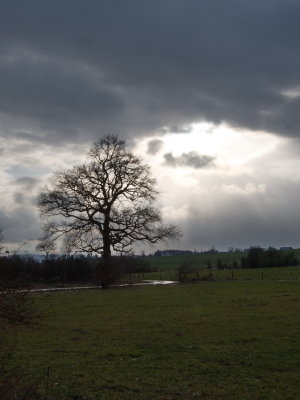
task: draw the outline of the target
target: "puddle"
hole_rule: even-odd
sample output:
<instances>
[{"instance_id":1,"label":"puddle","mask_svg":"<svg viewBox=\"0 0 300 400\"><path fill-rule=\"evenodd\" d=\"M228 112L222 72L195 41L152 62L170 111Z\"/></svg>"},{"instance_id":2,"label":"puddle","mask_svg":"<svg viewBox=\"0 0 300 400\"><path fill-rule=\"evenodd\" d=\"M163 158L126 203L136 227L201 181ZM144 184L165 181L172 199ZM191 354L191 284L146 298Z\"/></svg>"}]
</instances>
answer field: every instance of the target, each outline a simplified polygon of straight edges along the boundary
<instances>
[{"instance_id":1,"label":"puddle","mask_svg":"<svg viewBox=\"0 0 300 400\"><path fill-rule=\"evenodd\" d=\"M159 285L164 285L177 284L180 282L176 281L172 281L160 280L145 280L140 284L144 285L142 284Z\"/></svg>"},{"instance_id":2,"label":"puddle","mask_svg":"<svg viewBox=\"0 0 300 400\"><path fill-rule=\"evenodd\" d=\"M102 287L100 286L79 286L77 287L64 287L46 288L30 289L29 292L36 293L34 292L39 293L59 291L68 291L91 290L102 289ZM112 285L109 287L115 287L113 288L122 287L140 286L157 285L168 285L177 284L180 282L176 281L156 280L143 280L142 282L129 284ZM28 292L28 290L21 290L17 292Z\"/></svg>"}]
</instances>

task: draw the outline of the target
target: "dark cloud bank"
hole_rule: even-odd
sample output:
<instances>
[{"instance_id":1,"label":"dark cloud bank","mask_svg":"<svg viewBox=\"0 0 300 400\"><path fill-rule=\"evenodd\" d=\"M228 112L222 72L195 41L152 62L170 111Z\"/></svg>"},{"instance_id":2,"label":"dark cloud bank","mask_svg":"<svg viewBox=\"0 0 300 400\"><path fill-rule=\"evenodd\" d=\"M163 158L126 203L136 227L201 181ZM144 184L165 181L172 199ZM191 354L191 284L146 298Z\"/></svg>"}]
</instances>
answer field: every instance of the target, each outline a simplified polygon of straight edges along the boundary
<instances>
[{"instance_id":1,"label":"dark cloud bank","mask_svg":"<svg viewBox=\"0 0 300 400\"><path fill-rule=\"evenodd\" d=\"M218 123L222 121L253 129L263 129L283 135L298 136L300 123L300 97L282 95L299 86L300 30L300 3L292 0L252 1L229 0L225 2L208 0L163 0L155 3L143 0L85 1L65 0L46 2L29 0L25 2L1 0L0 31L0 115L8 135L19 125L32 132L42 132L48 142L71 138L78 141L107 132L136 135L166 126L187 126L192 121L204 119Z\"/></svg>"}]
</instances>

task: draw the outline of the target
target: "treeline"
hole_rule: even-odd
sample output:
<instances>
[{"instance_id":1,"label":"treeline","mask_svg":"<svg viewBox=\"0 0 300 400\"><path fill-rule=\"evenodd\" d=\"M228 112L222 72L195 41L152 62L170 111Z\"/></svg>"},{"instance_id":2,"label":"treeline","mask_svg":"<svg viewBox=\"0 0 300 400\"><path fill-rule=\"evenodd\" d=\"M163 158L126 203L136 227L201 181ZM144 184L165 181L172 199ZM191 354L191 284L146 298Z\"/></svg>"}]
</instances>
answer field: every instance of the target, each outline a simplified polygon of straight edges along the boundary
<instances>
[{"instance_id":1,"label":"treeline","mask_svg":"<svg viewBox=\"0 0 300 400\"><path fill-rule=\"evenodd\" d=\"M213 248L203 251L205 250L199 251L201 252L194 250L195 251L187 250L178 250L174 249L162 250L158 250L153 253L153 256L157 257L166 256L187 256L192 255L211 254L215 254L220 252L217 250L213 247ZM150 254L149 254L150 256L152 255Z\"/></svg>"},{"instance_id":2,"label":"treeline","mask_svg":"<svg viewBox=\"0 0 300 400\"><path fill-rule=\"evenodd\" d=\"M247 256L241 257L241 268L258 268L279 267L294 266L299 265L299 261L296 256L295 252L292 250L279 250L275 248L271 247L265 249L259 246L252 246L249 250Z\"/></svg>"},{"instance_id":3,"label":"treeline","mask_svg":"<svg viewBox=\"0 0 300 400\"><path fill-rule=\"evenodd\" d=\"M178 250L173 249L169 250L158 250L152 255L156 257L169 256L174 256L191 255L196 253L189 250Z\"/></svg>"},{"instance_id":4,"label":"treeline","mask_svg":"<svg viewBox=\"0 0 300 400\"><path fill-rule=\"evenodd\" d=\"M4 257L0 258L0 285L5 287L16 286L52 285L72 283L89 283L98 284L101 279L101 260L87 257L62 257L46 260L39 262L31 258L23 258L15 255L11 257ZM152 271L146 261L141 258L131 257L112 257L111 268L111 279L112 283L122 279L130 279L133 274L140 274Z\"/></svg>"},{"instance_id":5,"label":"treeline","mask_svg":"<svg viewBox=\"0 0 300 400\"><path fill-rule=\"evenodd\" d=\"M206 265L208 269L225 269L248 268L263 268L280 267L295 266L299 265L299 261L294 250L281 249L277 249L273 247L270 247L266 249L260 246L251 246L248 250L243 252L243 256L238 259L229 260L227 259L218 259L214 262L208 260Z\"/></svg>"}]
</instances>

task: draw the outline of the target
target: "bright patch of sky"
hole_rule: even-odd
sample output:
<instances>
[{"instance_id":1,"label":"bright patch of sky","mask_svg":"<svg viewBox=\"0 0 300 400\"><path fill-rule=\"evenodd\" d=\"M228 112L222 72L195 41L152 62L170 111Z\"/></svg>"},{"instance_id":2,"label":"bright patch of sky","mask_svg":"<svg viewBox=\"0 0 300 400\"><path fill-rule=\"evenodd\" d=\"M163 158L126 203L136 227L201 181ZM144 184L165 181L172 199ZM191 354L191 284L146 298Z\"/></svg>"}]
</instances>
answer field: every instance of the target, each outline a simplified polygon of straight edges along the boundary
<instances>
[{"instance_id":1,"label":"bright patch of sky","mask_svg":"<svg viewBox=\"0 0 300 400\"><path fill-rule=\"evenodd\" d=\"M179 156L184 153L194 152L200 155L207 155L214 158L213 166L208 166L209 169L213 168L226 173L240 174L242 172L250 171L256 160L271 153L280 145L286 142L286 139L274 135L259 131L250 131L233 128L227 125L214 126L213 124L204 123L192 124L191 132L185 133L170 133L166 134L159 139L162 143L159 150L153 155L147 154L147 145L153 138L146 137L142 140L138 139L135 147L136 151L153 164L161 166L161 155L166 152L171 153L175 156ZM207 169L199 169L199 173L203 173ZM182 171L177 171L173 173L183 174ZM188 175L191 172L187 171Z\"/></svg>"},{"instance_id":2,"label":"bright patch of sky","mask_svg":"<svg viewBox=\"0 0 300 400\"><path fill-rule=\"evenodd\" d=\"M291 211L286 211L286 219L278 218L283 210L289 207L296 209L296 205L289 203L290 193L285 192L284 186L289 187L291 180L297 180L300 161L295 150L295 157L291 157L291 149L298 144L293 140L262 132L237 129L226 125L215 126L207 123L193 124L190 132L173 134L169 133L159 137L147 137L136 142L135 149L151 166L161 192L161 208L165 218L182 226L185 234L180 243L180 248L191 247L192 242L194 248L208 248L212 245L225 249L230 246L240 245L246 247L256 243L280 245L286 240L290 243L291 237L272 243L269 239L274 221L280 219L280 225L284 230ZM201 168L185 165L166 164L164 158L165 153L171 153L175 159L191 152L200 156L206 155L213 157L213 162ZM159 140L160 144L156 149L155 154L149 154L149 145L155 140ZM293 189L298 193L298 185ZM258 227L263 224L263 229ZM291 227L293 234L295 230Z\"/></svg>"}]
</instances>

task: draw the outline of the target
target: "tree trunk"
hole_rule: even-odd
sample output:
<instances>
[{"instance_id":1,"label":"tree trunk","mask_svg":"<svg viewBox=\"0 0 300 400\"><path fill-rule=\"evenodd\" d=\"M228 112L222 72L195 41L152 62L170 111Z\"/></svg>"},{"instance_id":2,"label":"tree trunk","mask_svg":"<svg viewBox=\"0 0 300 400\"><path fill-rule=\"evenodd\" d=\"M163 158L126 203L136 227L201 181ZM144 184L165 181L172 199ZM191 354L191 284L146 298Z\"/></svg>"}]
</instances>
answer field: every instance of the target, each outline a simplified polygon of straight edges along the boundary
<instances>
[{"instance_id":1,"label":"tree trunk","mask_svg":"<svg viewBox=\"0 0 300 400\"><path fill-rule=\"evenodd\" d=\"M109 231L109 225L108 221L105 221L104 225L103 244L103 250L100 271L100 280L102 288L103 289L107 289L112 282L113 278L111 260L111 247Z\"/></svg>"}]
</instances>

